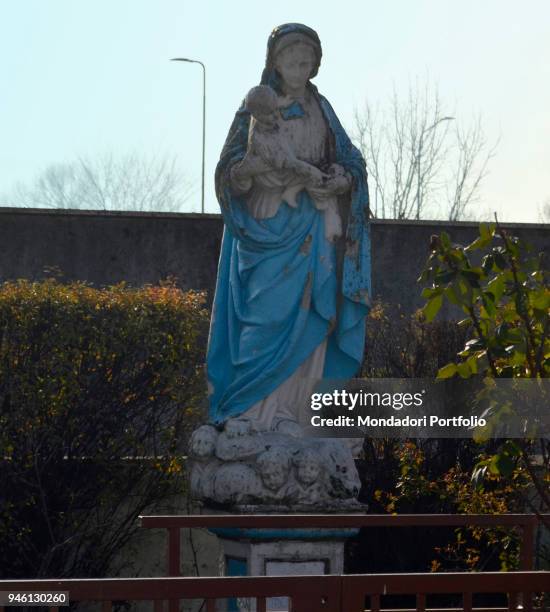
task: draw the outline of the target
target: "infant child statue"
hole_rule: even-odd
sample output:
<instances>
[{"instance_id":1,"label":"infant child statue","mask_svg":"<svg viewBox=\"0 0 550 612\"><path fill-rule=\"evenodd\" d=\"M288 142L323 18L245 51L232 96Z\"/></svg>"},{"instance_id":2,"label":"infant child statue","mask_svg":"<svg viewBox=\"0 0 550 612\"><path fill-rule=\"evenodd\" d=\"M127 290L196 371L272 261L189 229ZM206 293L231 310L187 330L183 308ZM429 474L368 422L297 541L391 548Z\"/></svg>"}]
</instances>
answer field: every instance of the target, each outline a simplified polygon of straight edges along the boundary
<instances>
[{"instance_id":1,"label":"infant child statue","mask_svg":"<svg viewBox=\"0 0 550 612\"><path fill-rule=\"evenodd\" d=\"M281 200L285 200L290 207L297 208L296 197L301 190L309 187L313 190L311 194L316 208L324 211L325 221L325 234L327 239L332 241L341 235L342 230L338 207L337 197L317 198L313 192L314 188L320 187L331 177L340 176L344 172L341 166L334 164L328 169L327 175L315 166L297 158L280 128L280 108L287 102L286 98L279 98L271 87L261 85L252 88L248 93L245 100L245 108L252 116L249 133L247 155L264 169L262 175L263 187L260 202L253 191L249 200L251 211L256 218L267 218L275 215ZM294 172L295 178L287 185L281 199L277 198L272 202L266 195L265 182L271 180L276 187L288 175L288 171Z\"/></svg>"}]
</instances>

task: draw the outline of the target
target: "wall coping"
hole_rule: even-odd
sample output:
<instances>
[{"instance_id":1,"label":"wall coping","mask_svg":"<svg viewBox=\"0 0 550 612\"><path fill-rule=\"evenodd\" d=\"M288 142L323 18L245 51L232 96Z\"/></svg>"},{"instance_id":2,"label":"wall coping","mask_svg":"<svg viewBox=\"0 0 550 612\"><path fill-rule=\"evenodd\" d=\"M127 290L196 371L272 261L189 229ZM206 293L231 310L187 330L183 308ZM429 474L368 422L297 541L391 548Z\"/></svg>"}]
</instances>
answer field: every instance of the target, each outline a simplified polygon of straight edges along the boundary
<instances>
[{"instance_id":1,"label":"wall coping","mask_svg":"<svg viewBox=\"0 0 550 612\"><path fill-rule=\"evenodd\" d=\"M222 215L218 213L197 213L193 212L187 213L163 212L117 211L97 210L63 209L15 207L0 207L0 215L11 215L15 214L28 215L61 216L104 217L151 218L182 219L186 218L191 219L221 219ZM371 219L371 225L396 225L400 226L411 225L417 226L458 227L477 227L481 221L457 221L433 220L386 219ZM531 228L550 229L550 224L543 223L501 222L502 226L508 227Z\"/></svg>"}]
</instances>

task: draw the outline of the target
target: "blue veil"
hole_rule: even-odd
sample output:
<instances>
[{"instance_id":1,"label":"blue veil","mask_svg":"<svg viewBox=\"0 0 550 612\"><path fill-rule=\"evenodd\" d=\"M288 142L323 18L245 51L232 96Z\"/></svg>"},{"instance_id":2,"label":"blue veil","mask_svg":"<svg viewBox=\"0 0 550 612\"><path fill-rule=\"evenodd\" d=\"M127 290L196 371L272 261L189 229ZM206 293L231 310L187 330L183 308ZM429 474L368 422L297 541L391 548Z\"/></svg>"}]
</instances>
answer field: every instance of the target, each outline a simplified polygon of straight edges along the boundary
<instances>
[{"instance_id":1,"label":"blue veil","mask_svg":"<svg viewBox=\"0 0 550 612\"><path fill-rule=\"evenodd\" d=\"M230 168L246 154L250 116L242 104L233 121L216 169L216 192L225 222L210 329L207 358L210 408L209 421L217 424L242 413L272 392L296 370L328 336L324 373L325 378L349 378L355 375L363 359L366 317L371 293L369 203L365 162L346 134L330 104L310 82L308 88L318 101L329 129L328 163L339 163L353 178L351 194L343 196L347 217L345 235L337 247L325 238L323 214L316 210L308 193L304 190L298 196L296 210L283 202L274 218L256 220L248 213L245 198L235 196L230 189ZM268 43L266 63L261 82L280 92L279 78L273 66L274 48L284 35L298 33L311 38L318 60L312 76L316 75L321 59L321 45L316 32L301 24L286 24L273 30Z\"/></svg>"}]
</instances>

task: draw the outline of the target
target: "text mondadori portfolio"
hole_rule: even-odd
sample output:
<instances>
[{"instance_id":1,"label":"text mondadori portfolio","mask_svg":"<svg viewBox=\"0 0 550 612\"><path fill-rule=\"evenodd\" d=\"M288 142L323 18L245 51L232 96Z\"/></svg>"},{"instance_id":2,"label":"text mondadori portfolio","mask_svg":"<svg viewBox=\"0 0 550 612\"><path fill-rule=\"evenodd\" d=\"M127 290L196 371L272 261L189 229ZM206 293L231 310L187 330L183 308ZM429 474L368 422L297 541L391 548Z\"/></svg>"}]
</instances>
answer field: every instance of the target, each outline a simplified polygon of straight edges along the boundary
<instances>
[{"instance_id":1,"label":"text mondadori portfolio","mask_svg":"<svg viewBox=\"0 0 550 612\"><path fill-rule=\"evenodd\" d=\"M411 416L397 417L394 414L386 418L375 418L368 415L364 416L359 415L353 418L348 416L341 415L333 418L326 418L314 414L311 418L311 424L316 427L400 427L461 427L465 428L478 427L483 427L487 424L485 419L476 416L466 417L462 416L446 417L441 417L437 415L427 415L420 417L409 417Z\"/></svg>"}]
</instances>

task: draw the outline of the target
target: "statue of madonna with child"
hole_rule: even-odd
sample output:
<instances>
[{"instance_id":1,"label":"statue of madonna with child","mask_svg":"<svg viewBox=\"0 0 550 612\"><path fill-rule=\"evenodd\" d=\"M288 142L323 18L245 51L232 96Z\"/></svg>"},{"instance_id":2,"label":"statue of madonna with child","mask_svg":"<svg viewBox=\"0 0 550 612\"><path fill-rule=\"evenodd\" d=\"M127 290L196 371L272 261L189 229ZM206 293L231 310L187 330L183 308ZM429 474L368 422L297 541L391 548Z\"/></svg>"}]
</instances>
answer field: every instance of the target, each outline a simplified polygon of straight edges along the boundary
<instances>
[{"instance_id":1,"label":"statue of madonna with child","mask_svg":"<svg viewBox=\"0 0 550 612\"><path fill-rule=\"evenodd\" d=\"M194 461L191 479L192 493L201 500L237 507L328 507L355 500L360 483L349 446L342 440L307 437L299 421L299 412L307 409L314 382L324 378L348 379L354 376L362 363L370 290L369 206L365 162L348 137L330 104L311 82L319 70L323 50L317 33L306 25L291 23L276 27L269 36L266 61L260 84L249 90L231 125L216 171L216 191L225 223L209 339L207 363L210 408L209 422L194 432L190 448Z\"/></svg>"}]
</instances>

